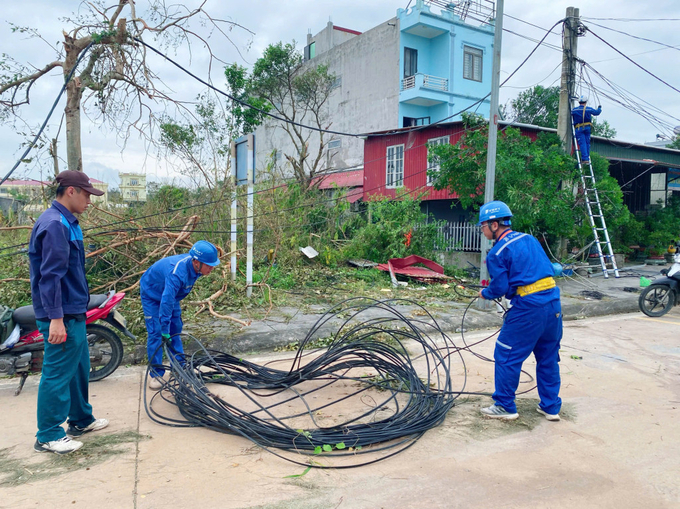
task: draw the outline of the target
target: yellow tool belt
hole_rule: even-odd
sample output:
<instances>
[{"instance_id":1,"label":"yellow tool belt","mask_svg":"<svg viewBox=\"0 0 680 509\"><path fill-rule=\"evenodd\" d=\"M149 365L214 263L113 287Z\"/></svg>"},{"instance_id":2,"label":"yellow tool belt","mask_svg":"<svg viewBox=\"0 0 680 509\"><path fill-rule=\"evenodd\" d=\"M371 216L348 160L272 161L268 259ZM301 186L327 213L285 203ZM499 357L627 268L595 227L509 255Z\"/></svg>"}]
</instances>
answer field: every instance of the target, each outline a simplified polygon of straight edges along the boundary
<instances>
[{"instance_id":1,"label":"yellow tool belt","mask_svg":"<svg viewBox=\"0 0 680 509\"><path fill-rule=\"evenodd\" d=\"M577 129L581 127L592 126L592 122L587 122L585 123L579 123L575 125L575 129L576 127Z\"/></svg>"},{"instance_id":2,"label":"yellow tool belt","mask_svg":"<svg viewBox=\"0 0 680 509\"><path fill-rule=\"evenodd\" d=\"M537 281L531 284L518 287L516 293L522 297L531 294L550 289L555 287L556 283L553 277L548 277Z\"/></svg>"}]
</instances>

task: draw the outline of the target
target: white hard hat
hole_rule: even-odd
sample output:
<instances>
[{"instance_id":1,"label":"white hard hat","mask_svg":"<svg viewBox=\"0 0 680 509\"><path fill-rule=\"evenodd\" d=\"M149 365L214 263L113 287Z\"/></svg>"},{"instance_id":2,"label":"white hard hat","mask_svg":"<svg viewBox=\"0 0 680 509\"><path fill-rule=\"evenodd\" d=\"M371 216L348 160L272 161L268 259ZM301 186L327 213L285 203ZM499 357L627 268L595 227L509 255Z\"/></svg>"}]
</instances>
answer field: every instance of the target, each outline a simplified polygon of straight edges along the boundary
<instances>
[{"instance_id":1,"label":"white hard hat","mask_svg":"<svg viewBox=\"0 0 680 509\"><path fill-rule=\"evenodd\" d=\"M585 95L581 95L579 99L579 103L586 103L588 99Z\"/></svg>"}]
</instances>

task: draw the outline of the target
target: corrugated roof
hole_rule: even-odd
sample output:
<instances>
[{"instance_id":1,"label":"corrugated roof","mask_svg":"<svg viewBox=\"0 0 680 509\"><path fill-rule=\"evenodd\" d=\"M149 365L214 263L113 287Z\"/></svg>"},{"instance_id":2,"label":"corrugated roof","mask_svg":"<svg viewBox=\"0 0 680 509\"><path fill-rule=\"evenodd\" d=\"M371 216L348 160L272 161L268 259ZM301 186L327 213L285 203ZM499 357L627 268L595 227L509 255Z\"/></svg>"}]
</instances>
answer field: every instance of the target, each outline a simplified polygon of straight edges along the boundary
<instances>
[{"instance_id":1,"label":"corrugated roof","mask_svg":"<svg viewBox=\"0 0 680 509\"><path fill-rule=\"evenodd\" d=\"M354 170L342 172L335 172L315 177L313 180L314 185L319 182L319 189L328 189L334 187L352 187L363 186L364 180L364 169L359 170Z\"/></svg>"}]
</instances>

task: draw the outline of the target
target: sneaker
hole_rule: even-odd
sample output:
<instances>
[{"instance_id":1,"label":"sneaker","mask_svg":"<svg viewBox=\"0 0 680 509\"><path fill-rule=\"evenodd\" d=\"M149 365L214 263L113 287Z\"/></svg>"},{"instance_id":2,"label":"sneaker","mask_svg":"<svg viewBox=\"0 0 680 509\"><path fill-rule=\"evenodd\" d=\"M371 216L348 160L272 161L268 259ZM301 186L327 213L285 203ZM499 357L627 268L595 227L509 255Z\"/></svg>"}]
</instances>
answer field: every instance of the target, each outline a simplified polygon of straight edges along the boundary
<instances>
[{"instance_id":1,"label":"sneaker","mask_svg":"<svg viewBox=\"0 0 680 509\"><path fill-rule=\"evenodd\" d=\"M153 391L157 391L163 388L164 382L163 378L161 377L155 377L149 376L148 384L147 384L149 389Z\"/></svg>"},{"instance_id":2,"label":"sneaker","mask_svg":"<svg viewBox=\"0 0 680 509\"><path fill-rule=\"evenodd\" d=\"M83 443L79 441L73 440L66 436L58 440L46 442L39 442L37 439L34 445L34 450L41 453L48 452L53 452L61 455L70 453L76 451L82 447Z\"/></svg>"},{"instance_id":3,"label":"sneaker","mask_svg":"<svg viewBox=\"0 0 680 509\"><path fill-rule=\"evenodd\" d=\"M558 414L550 414L541 409L540 406L536 408L537 412L545 416L546 419L550 421L560 421L560 415Z\"/></svg>"},{"instance_id":4,"label":"sneaker","mask_svg":"<svg viewBox=\"0 0 680 509\"><path fill-rule=\"evenodd\" d=\"M83 428L74 425L69 423L69 425L66 433L70 437L79 437L88 432L100 430L106 428L109 424L109 420L102 418L94 421L89 425Z\"/></svg>"},{"instance_id":5,"label":"sneaker","mask_svg":"<svg viewBox=\"0 0 680 509\"><path fill-rule=\"evenodd\" d=\"M513 420L517 419L519 415L517 412L511 413L505 410L502 406L496 405L492 405L492 406L481 409L481 413L486 417L497 419L509 420Z\"/></svg>"}]
</instances>

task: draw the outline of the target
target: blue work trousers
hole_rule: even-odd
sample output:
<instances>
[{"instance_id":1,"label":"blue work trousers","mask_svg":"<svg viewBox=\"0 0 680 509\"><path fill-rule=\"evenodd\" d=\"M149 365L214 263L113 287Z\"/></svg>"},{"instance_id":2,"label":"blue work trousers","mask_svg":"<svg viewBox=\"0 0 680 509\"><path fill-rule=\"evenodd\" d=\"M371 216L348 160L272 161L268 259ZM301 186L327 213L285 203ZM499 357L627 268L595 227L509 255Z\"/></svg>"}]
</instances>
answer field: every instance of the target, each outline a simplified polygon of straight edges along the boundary
<instances>
[{"instance_id":1,"label":"blue work trousers","mask_svg":"<svg viewBox=\"0 0 680 509\"><path fill-rule=\"evenodd\" d=\"M66 436L62 425L66 420L77 427L86 427L96 420L92 414L92 408L88 401L89 397L88 389L90 366L90 358L86 332L86 322L67 318L64 322L67 336L66 342L59 344L48 343L50 321L37 320L37 326L44 338L44 354L41 378L38 391L37 407L38 441L45 442L58 440Z\"/></svg>"},{"instance_id":2,"label":"blue work trousers","mask_svg":"<svg viewBox=\"0 0 680 509\"><path fill-rule=\"evenodd\" d=\"M577 142L580 150L582 163L590 160L590 143L591 133L590 128L583 128L581 129L576 129L575 132Z\"/></svg>"},{"instance_id":3,"label":"blue work trousers","mask_svg":"<svg viewBox=\"0 0 680 509\"><path fill-rule=\"evenodd\" d=\"M162 364L163 351L162 344L162 334L159 314L160 302L142 296L141 298L147 332L147 355L149 363L152 366L151 375L161 377L165 374L165 370ZM179 334L182 330L183 326L180 307L176 306L173 310L170 323L169 333L171 336L171 342L170 346L175 355L178 360L183 360L183 346Z\"/></svg>"},{"instance_id":4,"label":"blue work trousers","mask_svg":"<svg viewBox=\"0 0 680 509\"><path fill-rule=\"evenodd\" d=\"M495 364L495 391L493 395L494 401L510 413L516 413L515 395L519 382L522 365L533 351L536 361L536 377L541 409L550 414L558 414L561 408L560 390L559 355L560 342L562 337L562 316L560 300L553 300L540 307L534 306L524 309L515 305L509 310L496 343L494 354Z\"/></svg>"}]
</instances>

